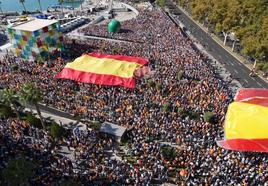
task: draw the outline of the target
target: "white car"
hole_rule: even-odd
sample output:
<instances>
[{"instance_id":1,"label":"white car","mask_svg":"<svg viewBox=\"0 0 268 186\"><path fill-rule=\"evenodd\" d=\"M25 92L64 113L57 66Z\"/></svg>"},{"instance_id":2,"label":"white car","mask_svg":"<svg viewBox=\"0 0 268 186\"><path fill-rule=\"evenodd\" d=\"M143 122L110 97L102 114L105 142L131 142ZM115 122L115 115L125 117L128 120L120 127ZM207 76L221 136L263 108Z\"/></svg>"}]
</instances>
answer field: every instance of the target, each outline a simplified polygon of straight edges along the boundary
<instances>
[{"instance_id":1,"label":"white car","mask_svg":"<svg viewBox=\"0 0 268 186\"><path fill-rule=\"evenodd\" d=\"M47 19L52 20L52 19L56 19L57 18L53 15L51 15L47 17Z\"/></svg>"},{"instance_id":2,"label":"white car","mask_svg":"<svg viewBox=\"0 0 268 186\"><path fill-rule=\"evenodd\" d=\"M68 13L69 14L65 14L64 17L65 18L73 18L74 16L72 14Z\"/></svg>"}]
</instances>

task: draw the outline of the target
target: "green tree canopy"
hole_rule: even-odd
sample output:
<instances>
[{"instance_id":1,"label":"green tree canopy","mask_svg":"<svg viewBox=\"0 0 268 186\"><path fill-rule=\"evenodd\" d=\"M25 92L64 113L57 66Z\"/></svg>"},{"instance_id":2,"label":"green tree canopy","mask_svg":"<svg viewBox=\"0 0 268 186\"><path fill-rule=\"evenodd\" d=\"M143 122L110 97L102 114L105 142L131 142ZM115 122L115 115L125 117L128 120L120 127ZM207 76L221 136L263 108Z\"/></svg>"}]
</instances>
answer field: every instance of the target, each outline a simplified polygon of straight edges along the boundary
<instances>
[{"instance_id":1,"label":"green tree canopy","mask_svg":"<svg viewBox=\"0 0 268 186\"><path fill-rule=\"evenodd\" d=\"M39 88L35 87L35 85L31 83L26 83L24 84L23 84L20 90L19 94L19 98L23 103L31 105L34 105L36 109L38 115L41 121L41 123L44 129L45 129L45 124L42 118L40 109L38 103L42 101L42 97L41 90Z\"/></svg>"},{"instance_id":2,"label":"green tree canopy","mask_svg":"<svg viewBox=\"0 0 268 186\"><path fill-rule=\"evenodd\" d=\"M192 14L194 18L201 22L208 21L210 27L217 32L225 31L223 32L228 33L234 32L236 37L238 38L242 47L242 52L247 55L251 56L260 61L268 63L268 1L264 0L191 0L187 1L183 0L178 0L178 2L181 6L188 7L189 5Z\"/></svg>"},{"instance_id":3,"label":"green tree canopy","mask_svg":"<svg viewBox=\"0 0 268 186\"><path fill-rule=\"evenodd\" d=\"M20 117L16 107L15 102L17 101L18 97L16 90L12 88L7 88L0 90L0 104L3 106L1 107L3 112L1 113L7 113L2 115L8 116L10 114L6 115L6 114L10 112L8 111L12 111L13 108L18 118ZM9 108L11 109L8 109Z\"/></svg>"},{"instance_id":4,"label":"green tree canopy","mask_svg":"<svg viewBox=\"0 0 268 186\"><path fill-rule=\"evenodd\" d=\"M9 185L15 186L20 185L29 185L28 179L32 176L34 175L34 170L36 166L36 165L31 162L27 161L24 157L19 157L21 158L10 160L8 163L6 168L1 173L4 180Z\"/></svg>"}]
</instances>

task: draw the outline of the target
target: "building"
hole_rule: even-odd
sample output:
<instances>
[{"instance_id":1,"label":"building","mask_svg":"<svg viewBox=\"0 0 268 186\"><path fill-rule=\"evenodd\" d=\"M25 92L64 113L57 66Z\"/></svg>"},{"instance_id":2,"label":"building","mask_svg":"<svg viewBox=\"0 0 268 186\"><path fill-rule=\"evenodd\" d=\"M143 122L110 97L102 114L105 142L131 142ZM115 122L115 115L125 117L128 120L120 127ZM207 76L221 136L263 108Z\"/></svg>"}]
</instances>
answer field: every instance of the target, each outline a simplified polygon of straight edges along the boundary
<instances>
[{"instance_id":1,"label":"building","mask_svg":"<svg viewBox=\"0 0 268 186\"><path fill-rule=\"evenodd\" d=\"M57 49L63 49L62 43L63 39L62 34L60 29L60 25L57 20L35 19L28 21L21 24L14 25L8 28L8 33L10 40L14 47L16 55L25 59L33 59L44 58L48 57L49 53Z\"/></svg>"}]
</instances>

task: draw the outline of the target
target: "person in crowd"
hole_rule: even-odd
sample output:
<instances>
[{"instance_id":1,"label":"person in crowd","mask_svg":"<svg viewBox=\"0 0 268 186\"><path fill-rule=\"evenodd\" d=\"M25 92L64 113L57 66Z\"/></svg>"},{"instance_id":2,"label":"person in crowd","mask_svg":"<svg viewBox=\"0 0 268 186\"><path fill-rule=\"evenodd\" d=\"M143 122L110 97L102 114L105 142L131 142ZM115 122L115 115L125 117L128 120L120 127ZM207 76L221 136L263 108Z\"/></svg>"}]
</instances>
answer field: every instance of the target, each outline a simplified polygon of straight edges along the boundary
<instances>
[{"instance_id":1,"label":"person in crowd","mask_svg":"<svg viewBox=\"0 0 268 186\"><path fill-rule=\"evenodd\" d=\"M268 167L268 154L234 152L222 149L217 146L215 141L223 137L223 122L227 107L233 96L228 83L222 80L206 56L192 48L192 41L184 37L179 28L160 10L154 9L145 11L141 10L137 18L123 23L121 32L111 35L107 31L106 25L94 26L84 28L79 31L87 35L93 35L131 41L133 43L115 42L100 40L83 40L74 42L66 37L64 41L65 51L58 56L51 56L48 62L40 63L21 59L10 53L5 54L0 61L0 88L12 87L18 90L23 83L32 82L42 89L43 102L47 105L80 117L85 120L102 122L107 121L129 128L128 136L129 141L125 151L119 158L115 158L106 151L120 151L113 140L109 138L101 137L98 131L89 127L87 133L78 138L71 132L62 140L55 144L48 133L17 119L0 119L0 166L2 170L8 161L21 152L26 152L28 160L35 160L39 167L35 175L28 181L33 185L56 185L61 183L65 180L73 180L80 185L148 185L167 182L171 170L175 170L176 184L191 185L267 185ZM150 59L149 68L153 72L149 78L154 83L150 85L148 78L137 78L136 89L130 89L81 83L68 80L57 79L56 76L65 65L81 55L92 51L104 53L143 57ZM74 159L72 160L57 153L64 142L70 149L74 149ZM163 152L163 143L175 144L175 155L169 159ZM202 116L207 111L214 112L218 121L213 124L204 121ZM182 113L186 111L196 113L200 117L194 118ZM130 161L129 156L133 157L134 161ZM168 109L162 109L168 104ZM179 78L179 71L183 72Z\"/></svg>"}]
</instances>

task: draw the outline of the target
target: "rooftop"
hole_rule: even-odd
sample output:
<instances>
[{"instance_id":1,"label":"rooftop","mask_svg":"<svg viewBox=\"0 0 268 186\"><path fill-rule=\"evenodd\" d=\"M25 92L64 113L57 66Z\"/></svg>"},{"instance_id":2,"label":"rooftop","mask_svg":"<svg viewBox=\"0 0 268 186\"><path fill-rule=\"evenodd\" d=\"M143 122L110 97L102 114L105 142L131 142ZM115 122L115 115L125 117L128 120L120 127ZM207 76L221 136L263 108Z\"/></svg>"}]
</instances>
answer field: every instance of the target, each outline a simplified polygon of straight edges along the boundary
<instances>
[{"instance_id":1,"label":"rooftop","mask_svg":"<svg viewBox=\"0 0 268 186\"><path fill-rule=\"evenodd\" d=\"M53 20L39 19L35 19L30 21L29 21L25 23L23 23L19 25L17 25L13 27L12 28L16 30L30 31L31 32L38 30L44 27L48 26L57 22L58 22L57 20Z\"/></svg>"},{"instance_id":2,"label":"rooftop","mask_svg":"<svg viewBox=\"0 0 268 186\"><path fill-rule=\"evenodd\" d=\"M109 122L104 122L101 127L100 132L107 133L115 136L120 137L123 135L126 130L126 128Z\"/></svg>"}]
</instances>

